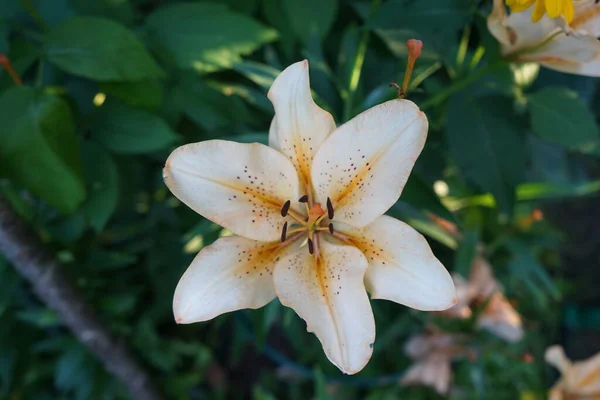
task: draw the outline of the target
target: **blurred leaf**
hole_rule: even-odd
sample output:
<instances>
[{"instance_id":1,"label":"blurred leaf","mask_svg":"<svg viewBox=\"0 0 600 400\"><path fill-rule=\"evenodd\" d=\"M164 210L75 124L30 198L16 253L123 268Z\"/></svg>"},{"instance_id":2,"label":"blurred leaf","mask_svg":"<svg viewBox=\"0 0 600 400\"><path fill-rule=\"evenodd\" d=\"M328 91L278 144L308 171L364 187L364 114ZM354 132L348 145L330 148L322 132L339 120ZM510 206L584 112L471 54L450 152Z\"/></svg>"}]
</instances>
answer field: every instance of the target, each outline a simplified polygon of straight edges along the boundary
<instances>
[{"instance_id":1,"label":"blurred leaf","mask_svg":"<svg viewBox=\"0 0 600 400\"><path fill-rule=\"evenodd\" d=\"M49 309L45 308L30 308L25 310L17 312L16 316L19 319L40 328L56 327L62 324L61 320L55 312Z\"/></svg>"},{"instance_id":2,"label":"blurred leaf","mask_svg":"<svg viewBox=\"0 0 600 400\"><path fill-rule=\"evenodd\" d=\"M103 147L91 142L85 142L82 149L84 176L88 185L88 197L82 207L81 211L84 215L93 229L99 232L103 229L110 217L116 209L118 198L118 173L117 168L109 153Z\"/></svg>"},{"instance_id":3,"label":"blurred leaf","mask_svg":"<svg viewBox=\"0 0 600 400\"><path fill-rule=\"evenodd\" d=\"M479 241L479 236L478 232L468 229L463 232L462 240L459 243L454 259L454 271L466 278L470 276L473 260L477 254L477 248Z\"/></svg>"},{"instance_id":4,"label":"blurred leaf","mask_svg":"<svg viewBox=\"0 0 600 400\"><path fill-rule=\"evenodd\" d=\"M240 73L253 82L268 92L273 82L281 72L281 71L267 65L251 61L241 61L233 64L233 69Z\"/></svg>"},{"instance_id":5,"label":"blurred leaf","mask_svg":"<svg viewBox=\"0 0 600 400\"><path fill-rule=\"evenodd\" d=\"M425 50L434 49L439 53L446 53L453 48L458 41L457 34L466 23L471 15L473 7L471 0L392 0L383 4L378 10L371 24L378 34L392 47L403 45L407 39L415 36L425 41ZM364 19L368 14L368 7L358 9ZM389 42L397 42L397 45Z\"/></svg>"},{"instance_id":6,"label":"blurred leaf","mask_svg":"<svg viewBox=\"0 0 600 400\"><path fill-rule=\"evenodd\" d=\"M518 185L516 189L516 201L537 201L557 199L562 199L585 196L595 193L600 192L600 181L592 181L578 184L570 184L539 182L529 182ZM444 199L444 204L452 210L459 210L466 207L482 206L483 207L496 207L496 202L491 194L482 194L461 198L454 198L448 197Z\"/></svg>"},{"instance_id":7,"label":"blurred leaf","mask_svg":"<svg viewBox=\"0 0 600 400\"><path fill-rule=\"evenodd\" d=\"M483 189L492 193L496 199L501 210L511 216L515 199L515 186L523 180L526 156L522 127L516 124L510 100L497 96L492 96L477 98L468 98L461 96L454 96L448 101L447 116L446 137L449 145L449 149L455 161L465 174Z\"/></svg>"},{"instance_id":8,"label":"blurred leaf","mask_svg":"<svg viewBox=\"0 0 600 400\"><path fill-rule=\"evenodd\" d=\"M70 0L71 5L80 15L112 18L116 19L125 24L129 24L133 23L135 18L134 7L130 0Z\"/></svg>"},{"instance_id":9,"label":"blurred leaf","mask_svg":"<svg viewBox=\"0 0 600 400\"><path fill-rule=\"evenodd\" d=\"M437 195L433 190L431 186L427 185L416 173L412 173L402 191L400 199L401 201L406 202L423 211L428 211L453 223L457 223L458 222L456 218L442 203Z\"/></svg>"},{"instance_id":10,"label":"blurred leaf","mask_svg":"<svg viewBox=\"0 0 600 400\"><path fill-rule=\"evenodd\" d=\"M587 153L600 155L600 132L596 123L594 114L588 109L584 102L579 99L576 93L566 89L555 87L547 87L528 97L531 113L531 122L533 130L546 140L563 146L569 149Z\"/></svg>"},{"instance_id":11,"label":"blurred leaf","mask_svg":"<svg viewBox=\"0 0 600 400\"><path fill-rule=\"evenodd\" d=\"M208 72L231 67L233 63L241 60L241 56L252 52L262 45L275 39L277 35L275 31L268 28L248 17L228 10L226 6L220 4L206 3L179 3L161 8L147 18L146 26L150 40L157 53L172 61L177 67L185 69L191 68L203 72Z\"/></svg>"},{"instance_id":12,"label":"blurred leaf","mask_svg":"<svg viewBox=\"0 0 600 400\"><path fill-rule=\"evenodd\" d=\"M0 139L2 143L0 150L0 165L2 169L0 174L8 177L54 206L67 213L74 211L85 198L85 189L81 175L81 167L79 149L69 105L57 96L39 93L28 87L15 87L5 92L0 98Z\"/></svg>"},{"instance_id":13,"label":"blurred leaf","mask_svg":"<svg viewBox=\"0 0 600 400\"><path fill-rule=\"evenodd\" d=\"M91 367L91 361L87 352L81 345L76 344L68 348L59 358L54 370L54 380L57 388L66 392L74 391L76 394L76 399L88 399L93 389L93 383L94 371Z\"/></svg>"},{"instance_id":14,"label":"blurred leaf","mask_svg":"<svg viewBox=\"0 0 600 400\"><path fill-rule=\"evenodd\" d=\"M137 154L151 152L166 148L176 140L176 135L160 117L143 110L134 108L126 105L113 102L108 102L98 110L94 118L95 122L92 133L93 137L113 152L127 154Z\"/></svg>"},{"instance_id":15,"label":"blurred leaf","mask_svg":"<svg viewBox=\"0 0 600 400\"><path fill-rule=\"evenodd\" d=\"M8 54L9 52L9 42L8 38L10 37L8 35L9 31L7 23L6 25L0 18L0 53L4 54Z\"/></svg>"},{"instance_id":16,"label":"blurred leaf","mask_svg":"<svg viewBox=\"0 0 600 400\"><path fill-rule=\"evenodd\" d=\"M300 2L295 0L282 0L281 6L287 22L288 22L296 36L307 46L312 40L313 36L323 39L329 32L336 18L338 10L338 0L305 0Z\"/></svg>"},{"instance_id":17,"label":"blurred leaf","mask_svg":"<svg viewBox=\"0 0 600 400\"><path fill-rule=\"evenodd\" d=\"M72 74L100 81L136 81L162 77L164 73L134 34L119 23L98 17L87 17L77 16L56 26L49 32L45 45L45 52L49 60L59 67Z\"/></svg>"},{"instance_id":18,"label":"blurred leaf","mask_svg":"<svg viewBox=\"0 0 600 400\"><path fill-rule=\"evenodd\" d=\"M417 209L411 205L402 201L398 201L387 213L391 216L399 219L405 222L423 234L436 240L451 249L456 249L458 245L456 237L434 221L423 212Z\"/></svg>"},{"instance_id":19,"label":"blurred leaf","mask_svg":"<svg viewBox=\"0 0 600 400\"><path fill-rule=\"evenodd\" d=\"M155 80L146 80L148 81L130 82L108 82L100 85L100 90L110 96L110 95L114 96L121 101L132 106L137 107L146 108L150 110L154 110L161 106L163 94L162 88L159 82Z\"/></svg>"},{"instance_id":20,"label":"blurred leaf","mask_svg":"<svg viewBox=\"0 0 600 400\"><path fill-rule=\"evenodd\" d=\"M10 42L10 51L8 56L15 71L21 76L31 67L38 58L40 51L33 43L23 38L16 38ZM2 68L0 68L0 91L2 91L13 86L14 82L8 73Z\"/></svg>"},{"instance_id":21,"label":"blurred leaf","mask_svg":"<svg viewBox=\"0 0 600 400\"><path fill-rule=\"evenodd\" d=\"M0 18L10 19L13 18L18 11L20 6L19 1L20 0L3 0L0 5Z\"/></svg>"},{"instance_id":22,"label":"blurred leaf","mask_svg":"<svg viewBox=\"0 0 600 400\"><path fill-rule=\"evenodd\" d=\"M33 0L34 6L37 11L38 11L41 18L47 25L53 26L71 17L75 14L70 5L70 0L54 0L50 2L43 0Z\"/></svg>"}]
</instances>

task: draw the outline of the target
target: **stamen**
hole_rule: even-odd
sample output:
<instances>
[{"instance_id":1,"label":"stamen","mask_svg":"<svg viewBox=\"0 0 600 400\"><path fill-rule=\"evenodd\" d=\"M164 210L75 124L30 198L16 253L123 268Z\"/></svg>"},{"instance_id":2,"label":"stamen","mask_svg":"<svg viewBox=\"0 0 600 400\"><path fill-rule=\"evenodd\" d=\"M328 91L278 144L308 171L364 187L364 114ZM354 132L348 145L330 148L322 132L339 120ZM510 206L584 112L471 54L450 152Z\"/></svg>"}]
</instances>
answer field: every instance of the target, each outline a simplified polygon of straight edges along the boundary
<instances>
[{"instance_id":1,"label":"stamen","mask_svg":"<svg viewBox=\"0 0 600 400\"><path fill-rule=\"evenodd\" d=\"M308 195L305 195L301 197L298 201L301 203L307 203L308 201Z\"/></svg>"},{"instance_id":2,"label":"stamen","mask_svg":"<svg viewBox=\"0 0 600 400\"><path fill-rule=\"evenodd\" d=\"M333 236L334 232L334 227L332 223L329 223L328 227L329 229L329 231Z\"/></svg>"},{"instance_id":3,"label":"stamen","mask_svg":"<svg viewBox=\"0 0 600 400\"><path fill-rule=\"evenodd\" d=\"M285 218L289 210L291 203L289 199L288 201L286 201L281 210L281 216Z\"/></svg>"},{"instance_id":4,"label":"stamen","mask_svg":"<svg viewBox=\"0 0 600 400\"><path fill-rule=\"evenodd\" d=\"M313 255L314 253L314 245L312 239L308 238L308 249L310 254Z\"/></svg>"},{"instance_id":5,"label":"stamen","mask_svg":"<svg viewBox=\"0 0 600 400\"><path fill-rule=\"evenodd\" d=\"M20 77L16 71L14 69L10 61L6 55L0 53L0 66L4 68L8 73L11 77L16 85L18 86L22 86L22 81Z\"/></svg>"},{"instance_id":6,"label":"stamen","mask_svg":"<svg viewBox=\"0 0 600 400\"><path fill-rule=\"evenodd\" d=\"M328 196L326 206L327 204L328 217L329 219L333 219L334 217L334 211L332 203L329 197Z\"/></svg>"},{"instance_id":7,"label":"stamen","mask_svg":"<svg viewBox=\"0 0 600 400\"><path fill-rule=\"evenodd\" d=\"M282 232L281 235L281 241L284 242L285 242L287 234L287 232L288 222L286 221L283 226Z\"/></svg>"}]
</instances>

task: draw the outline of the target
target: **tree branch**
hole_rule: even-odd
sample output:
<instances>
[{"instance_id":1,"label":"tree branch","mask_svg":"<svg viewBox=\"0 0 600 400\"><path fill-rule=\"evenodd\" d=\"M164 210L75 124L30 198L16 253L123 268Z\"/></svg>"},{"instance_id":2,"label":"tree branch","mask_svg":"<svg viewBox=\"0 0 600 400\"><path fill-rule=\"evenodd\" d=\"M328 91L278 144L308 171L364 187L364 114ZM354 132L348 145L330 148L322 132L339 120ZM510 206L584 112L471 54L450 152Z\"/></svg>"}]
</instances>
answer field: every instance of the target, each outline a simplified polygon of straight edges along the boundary
<instances>
[{"instance_id":1,"label":"tree branch","mask_svg":"<svg viewBox=\"0 0 600 400\"><path fill-rule=\"evenodd\" d=\"M126 346L101 324L90 305L86 303L75 286L71 284L62 272L59 263L30 228L16 215L6 200L0 196L0 251L12 264L17 271L32 284L32 288L39 298L58 314L76 337L103 363L105 369L125 385L134 399L157 400L162 398L152 381L150 376L135 359Z\"/></svg>"}]
</instances>

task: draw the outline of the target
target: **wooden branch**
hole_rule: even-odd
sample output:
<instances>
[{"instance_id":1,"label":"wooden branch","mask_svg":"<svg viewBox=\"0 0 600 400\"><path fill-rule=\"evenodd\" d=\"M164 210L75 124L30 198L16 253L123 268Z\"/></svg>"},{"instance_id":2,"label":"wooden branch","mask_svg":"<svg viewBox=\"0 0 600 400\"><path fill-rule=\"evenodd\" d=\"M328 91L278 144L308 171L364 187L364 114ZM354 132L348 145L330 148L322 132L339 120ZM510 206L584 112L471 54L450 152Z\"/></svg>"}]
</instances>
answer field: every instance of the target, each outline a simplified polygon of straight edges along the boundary
<instances>
[{"instance_id":1,"label":"wooden branch","mask_svg":"<svg viewBox=\"0 0 600 400\"><path fill-rule=\"evenodd\" d=\"M32 288L39 298L58 314L76 337L102 362L106 370L120 381L129 391L134 399L157 400L162 398L152 381L150 376L136 360L122 341L113 336L109 330L103 326L91 307L80 294L76 287L71 284L62 272L59 262L55 258L45 247L37 236L14 212L7 201L0 196L0 253L11 262L15 269L32 284Z\"/></svg>"}]
</instances>

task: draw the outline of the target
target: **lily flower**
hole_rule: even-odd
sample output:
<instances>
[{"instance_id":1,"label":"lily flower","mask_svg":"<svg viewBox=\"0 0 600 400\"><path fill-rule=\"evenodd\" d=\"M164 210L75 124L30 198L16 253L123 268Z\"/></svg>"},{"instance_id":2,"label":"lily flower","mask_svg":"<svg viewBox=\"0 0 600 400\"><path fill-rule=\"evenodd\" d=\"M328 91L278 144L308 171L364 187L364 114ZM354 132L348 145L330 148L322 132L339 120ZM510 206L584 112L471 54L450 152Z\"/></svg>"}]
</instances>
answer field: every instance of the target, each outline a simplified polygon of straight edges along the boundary
<instances>
[{"instance_id":1,"label":"lily flower","mask_svg":"<svg viewBox=\"0 0 600 400\"><path fill-rule=\"evenodd\" d=\"M442 332L437 329L432 331L414 336L407 341L404 349L405 353L415 361L408 369L403 377L399 382L403 385L419 385L428 386L436 390L439 394L443 395L449 392L453 376L452 372L451 363L454 359L462 357L474 357L474 353L460 343L464 340L461 336Z\"/></svg>"},{"instance_id":2,"label":"lily flower","mask_svg":"<svg viewBox=\"0 0 600 400\"><path fill-rule=\"evenodd\" d=\"M523 330L521 317L504 295L502 285L494 278L492 268L488 261L482 257L476 257L473 261L471 272L468 280L457 274L453 274L458 300L456 305L449 309L442 312L441 315L452 318L467 319L473 315L471 306L475 303L486 304L477 318L476 325L479 329L483 329L509 342L516 342L522 339L524 333Z\"/></svg>"},{"instance_id":3,"label":"lily flower","mask_svg":"<svg viewBox=\"0 0 600 400\"><path fill-rule=\"evenodd\" d=\"M600 354L597 354L589 359L577 362L572 362L565 356L563 348L559 346L552 346L547 349L545 356L546 361L558 369L562 375L561 379L551 388L549 400L586 399L596 399L600 398Z\"/></svg>"},{"instance_id":4,"label":"lily flower","mask_svg":"<svg viewBox=\"0 0 600 400\"><path fill-rule=\"evenodd\" d=\"M573 19L575 10L573 0L506 0L506 4L510 7L512 12L520 12L530 8L532 5L534 6L532 11L531 20L533 22L537 22L546 14L551 18L556 18L563 16L570 23Z\"/></svg>"},{"instance_id":5,"label":"lily flower","mask_svg":"<svg viewBox=\"0 0 600 400\"><path fill-rule=\"evenodd\" d=\"M173 310L177 323L190 323L209 320L223 313L246 308L257 309L278 297L282 304L294 309L320 341L329 360L346 374L359 372L370 359L375 338L375 323L367 292L375 299L386 299L421 310L443 310L455 303L455 289L450 275L434 255L424 237L406 224L383 214L397 201L426 139L429 121L413 102L400 99L391 100L368 110L337 128L331 115L316 105L311 96L307 60L290 65L275 80L268 94L276 112L269 131L269 146L212 140L182 146L171 154L164 169L165 182L174 195L196 212L233 232L233 236L221 238L200 251L179 282L174 295Z\"/></svg>"},{"instance_id":6,"label":"lily flower","mask_svg":"<svg viewBox=\"0 0 600 400\"><path fill-rule=\"evenodd\" d=\"M600 4L596 4L595 0L580 0L575 3L573 17L569 26L565 19L542 16L536 24L529 21L534 15L536 7L527 9L521 12L513 12L507 16L503 0L494 0L494 8L487 21L488 27L491 33L501 44L503 56L516 62L534 62L551 69L563 72L594 77L600 76L600 41L596 38L600 37ZM547 4L551 1L546 0L546 7L550 9Z\"/></svg>"}]
</instances>

